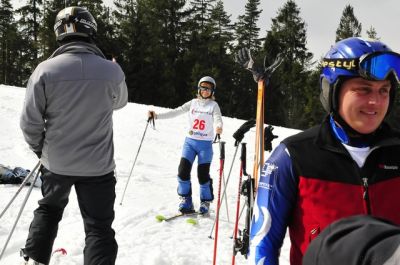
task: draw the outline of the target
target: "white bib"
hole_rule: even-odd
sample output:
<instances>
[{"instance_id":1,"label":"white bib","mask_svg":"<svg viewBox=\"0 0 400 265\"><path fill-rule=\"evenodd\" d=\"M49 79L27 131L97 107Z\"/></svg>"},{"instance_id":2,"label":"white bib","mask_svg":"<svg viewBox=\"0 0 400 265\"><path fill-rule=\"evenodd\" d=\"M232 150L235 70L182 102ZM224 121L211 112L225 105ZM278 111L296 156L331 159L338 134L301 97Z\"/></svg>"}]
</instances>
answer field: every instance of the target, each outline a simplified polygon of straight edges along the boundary
<instances>
[{"instance_id":1,"label":"white bib","mask_svg":"<svg viewBox=\"0 0 400 265\"><path fill-rule=\"evenodd\" d=\"M213 116L213 112L216 102L209 100L205 102L201 102L200 100L192 100L189 112L189 137L193 139L202 140L214 140L214 132L213 123L214 121Z\"/></svg>"}]
</instances>

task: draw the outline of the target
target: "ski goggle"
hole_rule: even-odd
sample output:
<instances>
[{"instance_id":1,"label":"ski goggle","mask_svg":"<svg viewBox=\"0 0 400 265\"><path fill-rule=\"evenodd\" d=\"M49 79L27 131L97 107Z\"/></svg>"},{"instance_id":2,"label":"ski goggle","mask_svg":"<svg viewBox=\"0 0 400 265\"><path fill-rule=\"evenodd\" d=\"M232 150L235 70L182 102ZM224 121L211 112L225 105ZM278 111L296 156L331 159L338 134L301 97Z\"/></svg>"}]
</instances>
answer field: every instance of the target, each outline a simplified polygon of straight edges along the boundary
<instances>
[{"instance_id":1,"label":"ski goggle","mask_svg":"<svg viewBox=\"0 0 400 265\"><path fill-rule=\"evenodd\" d=\"M360 57L359 66L359 72L361 76L371 79L378 80L383 80L387 79L388 75L392 73L399 83L400 81L400 54L392 52L376 52L374 53L367 54Z\"/></svg>"},{"instance_id":2,"label":"ski goggle","mask_svg":"<svg viewBox=\"0 0 400 265\"><path fill-rule=\"evenodd\" d=\"M351 76L358 75L367 79L378 80L385 80L392 73L400 84L400 54L393 52L375 52L373 53L369 53L364 55L359 58L345 59L324 59L322 62L322 68L328 68L325 74L329 76L332 75L336 78L331 78L331 84L335 79L340 75L349 75ZM341 70L336 73L336 71L332 72L328 70L330 68L337 68Z\"/></svg>"},{"instance_id":3,"label":"ski goggle","mask_svg":"<svg viewBox=\"0 0 400 265\"><path fill-rule=\"evenodd\" d=\"M198 89L202 91L207 91L211 92L214 90L211 88L203 86L199 86L199 88Z\"/></svg>"}]
</instances>

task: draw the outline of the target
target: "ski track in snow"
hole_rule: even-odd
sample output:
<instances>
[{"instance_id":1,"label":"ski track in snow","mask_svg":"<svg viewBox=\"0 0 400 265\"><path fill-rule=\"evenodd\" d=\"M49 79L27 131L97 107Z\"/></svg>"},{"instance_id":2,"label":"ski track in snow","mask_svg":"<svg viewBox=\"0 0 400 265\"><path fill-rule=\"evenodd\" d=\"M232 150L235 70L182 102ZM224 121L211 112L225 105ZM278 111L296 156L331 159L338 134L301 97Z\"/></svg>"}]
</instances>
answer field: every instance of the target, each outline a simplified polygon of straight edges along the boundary
<instances>
[{"instance_id":1,"label":"ski track in snow","mask_svg":"<svg viewBox=\"0 0 400 265\"><path fill-rule=\"evenodd\" d=\"M215 216L216 200L212 204L210 217L199 217L196 225L186 224L185 217L169 222L158 223L155 219L156 215L161 214L167 216L177 213L178 197L176 193L176 174L181 154L181 149L184 139L187 119L186 115L166 120L156 120L155 129L148 127L146 134L128 185L123 204L119 204L146 125L148 110L152 109L159 113L166 110L160 107L129 103L126 107L114 112L114 128L115 156L117 177L114 227L119 248L116 265L134 264L143 265L182 265L186 264L197 265L212 264L213 258L214 240L208 237L214 237L215 229L211 232ZM17 165L31 170L37 163L36 157L25 142L19 126L19 118L25 96L25 88L0 85L0 121L2 128L0 139L0 164L13 167ZM65 210L53 248L65 248L68 254L64 256L57 253L52 258L50 265L78 265L83 264L84 231L74 189L72 189L69 203ZM232 256L232 236L235 216L240 160L240 150L238 150L228 185L226 196L229 212L229 222L224 199L220 212L217 264L230 264ZM7 248L0 264L20 264L19 249L24 246L33 213L41 196L40 189L34 188ZM227 142L224 175L226 180L231 164L235 149L232 135L244 121L239 119L223 117L224 129L222 140ZM0 248L2 249L28 189L24 188L12 205L2 218L0 228ZM218 195L219 160L219 145L214 144L214 156L210 172L214 182L214 194L216 199ZM242 142L247 142L247 170L251 175L254 150L254 128L246 134ZM17 185L0 185L0 210L1 212L18 189ZM195 161L192 171L192 188L195 207L199 207L199 188L196 171L197 161ZM276 126L274 132L280 137L272 143L275 147L281 140L299 131ZM289 245L286 237L279 264L288 264ZM240 252L236 257L236 264L248 264ZM245 226L242 219L239 227Z\"/></svg>"}]
</instances>

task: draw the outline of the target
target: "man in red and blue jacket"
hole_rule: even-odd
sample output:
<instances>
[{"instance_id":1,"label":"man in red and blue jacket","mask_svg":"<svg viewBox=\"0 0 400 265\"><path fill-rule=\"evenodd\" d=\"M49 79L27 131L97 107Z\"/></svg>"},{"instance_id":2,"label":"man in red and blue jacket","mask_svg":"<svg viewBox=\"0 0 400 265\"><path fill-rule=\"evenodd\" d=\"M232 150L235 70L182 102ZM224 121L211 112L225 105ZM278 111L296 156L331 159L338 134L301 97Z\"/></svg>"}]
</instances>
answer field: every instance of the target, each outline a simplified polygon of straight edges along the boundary
<instances>
[{"instance_id":1,"label":"man in red and blue jacket","mask_svg":"<svg viewBox=\"0 0 400 265\"><path fill-rule=\"evenodd\" d=\"M391 51L384 43L377 41L367 41L360 38L348 38L335 44L324 58L321 79L321 101L328 114L324 121L320 125L286 139L276 148L263 167L254 206L250 235L250 247L249 264L262 265L279 265L279 256L287 228L289 228L291 245L290 258L290 265L301 265L303 256L310 242L329 224L343 217L362 214L383 218L400 225L400 133L392 129L384 120L392 107L400 75L400 55Z\"/></svg>"}]
</instances>

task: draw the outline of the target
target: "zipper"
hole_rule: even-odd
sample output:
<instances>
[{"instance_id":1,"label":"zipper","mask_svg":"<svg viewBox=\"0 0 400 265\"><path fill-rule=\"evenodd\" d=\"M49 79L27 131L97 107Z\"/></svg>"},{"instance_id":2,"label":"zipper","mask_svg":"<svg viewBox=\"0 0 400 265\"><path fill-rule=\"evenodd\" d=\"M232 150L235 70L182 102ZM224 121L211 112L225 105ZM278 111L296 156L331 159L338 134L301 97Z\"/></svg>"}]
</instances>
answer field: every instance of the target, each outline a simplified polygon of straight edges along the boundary
<instances>
[{"instance_id":1,"label":"zipper","mask_svg":"<svg viewBox=\"0 0 400 265\"><path fill-rule=\"evenodd\" d=\"M362 178L363 184L363 198L366 204L367 212L367 214L371 214L370 204L370 200L368 190L368 178Z\"/></svg>"}]
</instances>

